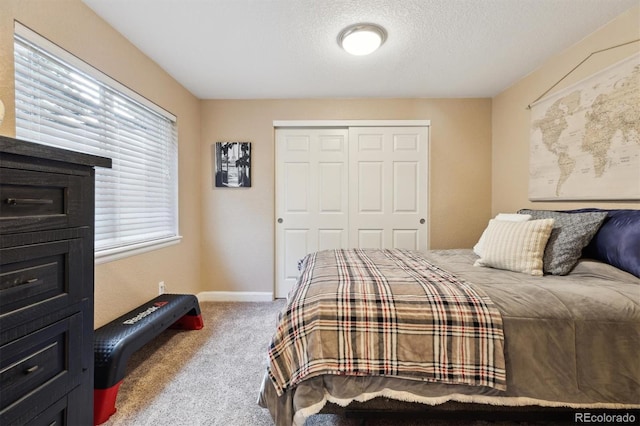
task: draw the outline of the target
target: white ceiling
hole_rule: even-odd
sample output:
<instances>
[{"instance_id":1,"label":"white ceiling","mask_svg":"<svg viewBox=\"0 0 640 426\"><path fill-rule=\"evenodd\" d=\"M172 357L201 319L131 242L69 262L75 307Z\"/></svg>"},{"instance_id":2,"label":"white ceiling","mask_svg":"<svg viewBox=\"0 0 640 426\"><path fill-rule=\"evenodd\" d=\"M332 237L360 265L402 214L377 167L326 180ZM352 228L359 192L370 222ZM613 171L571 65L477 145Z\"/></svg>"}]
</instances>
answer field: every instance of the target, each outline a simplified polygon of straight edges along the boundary
<instances>
[{"instance_id":1,"label":"white ceiling","mask_svg":"<svg viewBox=\"0 0 640 426\"><path fill-rule=\"evenodd\" d=\"M640 0L82 0L86 4L196 96L206 99L393 97L493 97L541 65L549 58L579 41L630 8L640 4ZM374 22L386 28L389 37L381 49L367 57L351 56L339 48L336 37L345 26L360 22Z\"/></svg>"}]
</instances>

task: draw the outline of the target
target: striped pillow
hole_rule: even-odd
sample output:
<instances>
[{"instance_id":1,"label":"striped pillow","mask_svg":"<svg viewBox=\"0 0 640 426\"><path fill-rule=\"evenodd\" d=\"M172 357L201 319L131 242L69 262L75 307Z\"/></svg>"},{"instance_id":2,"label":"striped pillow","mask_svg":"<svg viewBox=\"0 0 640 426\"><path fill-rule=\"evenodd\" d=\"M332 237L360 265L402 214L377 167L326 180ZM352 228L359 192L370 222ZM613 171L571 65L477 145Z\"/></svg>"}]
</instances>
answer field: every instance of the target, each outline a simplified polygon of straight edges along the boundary
<instances>
[{"instance_id":1,"label":"striped pillow","mask_svg":"<svg viewBox=\"0 0 640 426\"><path fill-rule=\"evenodd\" d=\"M494 219L506 221L512 221L516 222L527 221L533 217L529 214L517 214L503 213L499 213ZM484 231L478 242L473 248L474 253L482 258L482 252L484 245Z\"/></svg>"},{"instance_id":2,"label":"striped pillow","mask_svg":"<svg viewBox=\"0 0 640 426\"><path fill-rule=\"evenodd\" d=\"M554 225L554 218L545 219L522 222L501 221L493 219L489 221L489 225L485 231L485 242L482 257L475 262L474 266L483 266L526 273L536 276L543 276L543 261L544 251Z\"/></svg>"}]
</instances>

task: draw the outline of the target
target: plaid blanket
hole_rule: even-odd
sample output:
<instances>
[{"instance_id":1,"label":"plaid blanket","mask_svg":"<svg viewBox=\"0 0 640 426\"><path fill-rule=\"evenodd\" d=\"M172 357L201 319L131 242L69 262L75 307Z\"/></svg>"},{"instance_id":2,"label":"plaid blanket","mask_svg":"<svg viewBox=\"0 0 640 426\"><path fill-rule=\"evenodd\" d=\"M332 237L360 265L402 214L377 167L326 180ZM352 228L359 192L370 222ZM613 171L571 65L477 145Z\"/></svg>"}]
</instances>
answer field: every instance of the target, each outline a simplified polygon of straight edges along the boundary
<instances>
[{"instance_id":1,"label":"plaid blanket","mask_svg":"<svg viewBox=\"0 0 640 426\"><path fill-rule=\"evenodd\" d=\"M307 255L303 261L297 286L292 289L286 306L280 315L278 327L269 348L268 375L278 394L308 378L325 374L362 376L367 375L390 376L407 379L506 389L502 320L500 314L488 297L478 289L430 263L418 252L402 250L374 250L353 249L321 251Z\"/></svg>"}]
</instances>

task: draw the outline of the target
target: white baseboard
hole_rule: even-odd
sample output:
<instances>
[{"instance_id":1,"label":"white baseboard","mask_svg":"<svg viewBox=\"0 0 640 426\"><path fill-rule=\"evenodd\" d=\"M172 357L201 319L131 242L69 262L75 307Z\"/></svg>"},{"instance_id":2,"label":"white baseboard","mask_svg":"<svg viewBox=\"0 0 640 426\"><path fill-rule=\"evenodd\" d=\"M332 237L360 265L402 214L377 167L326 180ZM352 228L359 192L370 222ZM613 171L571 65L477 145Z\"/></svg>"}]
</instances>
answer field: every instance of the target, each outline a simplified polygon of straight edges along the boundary
<instances>
[{"instance_id":1,"label":"white baseboard","mask_svg":"<svg viewBox=\"0 0 640 426\"><path fill-rule=\"evenodd\" d=\"M209 291L205 292L197 293L197 297L200 302L270 302L274 300L273 293L269 292L244 292L222 291Z\"/></svg>"}]
</instances>

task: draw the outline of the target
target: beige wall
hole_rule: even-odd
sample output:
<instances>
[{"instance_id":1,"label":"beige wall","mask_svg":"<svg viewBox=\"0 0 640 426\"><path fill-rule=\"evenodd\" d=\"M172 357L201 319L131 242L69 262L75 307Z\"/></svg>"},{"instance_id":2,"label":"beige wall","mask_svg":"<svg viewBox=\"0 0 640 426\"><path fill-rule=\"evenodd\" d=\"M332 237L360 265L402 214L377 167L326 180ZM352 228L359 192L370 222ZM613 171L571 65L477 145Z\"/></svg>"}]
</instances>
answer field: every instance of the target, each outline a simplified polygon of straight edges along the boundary
<instances>
[{"instance_id":1,"label":"beige wall","mask_svg":"<svg viewBox=\"0 0 640 426\"><path fill-rule=\"evenodd\" d=\"M6 105L7 115L0 128L0 134L15 135L13 71L13 19L17 20L176 115L179 125L180 232L184 238L181 244L118 261L96 266L96 328L156 295L158 281L165 280L169 292L232 291L271 292L273 288L274 262L274 161L273 120L356 119L431 119L430 209L429 214L431 248L471 246L483 228L490 211L491 141L491 101L487 99L448 100L444 99L226 101L199 101L78 0L3 0L0 4L0 97ZM213 189L211 170L211 144L223 140L253 141L253 188L235 190Z\"/></svg>"},{"instance_id":2,"label":"beige wall","mask_svg":"<svg viewBox=\"0 0 640 426\"><path fill-rule=\"evenodd\" d=\"M334 99L330 100L214 100L202 101L202 198L203 202L202 255L203 289L210 291L272 292L274 283L275 208L274 203L274 120L304 120L411 119L431 120L429 177L430 185L429 219L431 248L471 247L477 240L490 214L491 138L491 99ZM252 187L239 189L214 188L212 182L212 145L217 141L252 141Z\"/></svg>"},{"instance_id":3,"label":"beige wall","mask_svg":"<svg viewBox=\"0 0 640 426\"><path fill-rule=\"evenodd\" d=\"M274 149L273 120L305 120L408 119L431 120L429 229L431 248L472 247L491 215L524 207L559 208L586 206L638 207L638 203L530 203L527 198L529 112L525 107L592 51L639 37L640 10L633 9L562 54L550 59L540 68L492 100L488 99L375 99L199 101L78 0L1 0L0 6L0 98L6 105L7 117L0 127L0 134L14 135L13 96L13 19L18 20L176 115L179 125L180 230L184 240L178 245L96 267L96 327L155 296L158 281L165 280L169 292L231 291L272 292L274 276ZM249 141L253 143L252 187L234 190L212 188L212 145L217 141ZM638 49L638 44L597 55L575 72L560 88L587 76Z\"/></svg>"},{"instance_id":4,"label":"beige wall","mask_svg":"<svg viewBox=\"0 0 640 426\"><path fill-rule=\"evenodd\" d=\"M0 128L0 134L15 136L13 65L13 20L18 21L174 114L178 117L179 137L179 167L180 229L183 239L181 243L167 248L96 266L95 326L99 326L156 296L159 282L164 279L168 292L185 293L198 293L200 289L200 223L201 213L199 193L200 177L200 102L160 68L96 15L79 0L0 0L0 99L5 103L7 115Z\"/></svg>"},{"instance_id":5,"label":"beige wall","mask_svg":"<svg viewBox=\"0 0 640 426\"><path fill-rule=\"evenodd\" d=\"M640 208L640 202L528 202L529 139L530 121L530 112L526 107L558 81L568 72L593 52L640 38L640 6L627 12L559 55L551 58L538 69L493 99L493 141L492 214L515 211L520 208L559 209L588 207L589 206L607 208ZM577 82L610 65L640 50L640 43L636 43L594 55L559 84L550 94Z\"/></svg>"}]
</instances>

